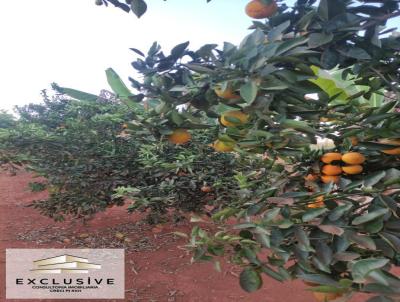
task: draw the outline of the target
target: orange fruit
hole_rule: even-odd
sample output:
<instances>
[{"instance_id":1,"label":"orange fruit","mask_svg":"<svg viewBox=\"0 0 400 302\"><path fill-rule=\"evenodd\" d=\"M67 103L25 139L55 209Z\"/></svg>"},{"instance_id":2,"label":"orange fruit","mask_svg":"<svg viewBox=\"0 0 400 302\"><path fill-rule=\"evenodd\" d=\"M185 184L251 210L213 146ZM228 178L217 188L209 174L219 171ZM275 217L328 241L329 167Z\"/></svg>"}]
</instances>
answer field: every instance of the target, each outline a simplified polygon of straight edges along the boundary
<instances>
[{"instance_id":1,"label":"orange fruit","mask_svg":"<svg viewBox=\"0 0 400 302\"><path fill-rule=\"evenodd\" d=\"M322 201L324 201L324 197L322 196L318 196L313 203L308 204L307 207L310 208L320 208L325 206L324 202Z\"/></svg>"},{"instance_id":2,"label":"orange fruit","mask_svg":"<svg viewBox=\"0 0 400 302\"><path fill-rule=\"evenodd\" d=\"M360 165L353 165L349 166L343 166L342 169L346 174L354 175L355 174L359 174L363 171L363 167Z\"/></svg>"},{"instance_id":3,"label":"orange fruit","mask_svg":"<svg viewBox=\"0 0 400 302\"><path fill-rule=\"evenodd\" d=\"M313 294L317 301L321 302L325 302L329 301L334 300L341 296L340 294L334 293L327 293L317 292L313 292Z\"/></svg>"},{"instance_id":4,"label":"orange fruit","mask_svg":"<svg viewBox=\"0 0 400 302\"><path fill-rule=\"evenodd\" d=\"M380 141L379 139L379 143L385 144L396 145L400 145L400 139L381 139ZM382 150L380 151L386 154L393 155L400 155L400 147L398 148L388 149Z\"/></svg>"},{"instance_id":5,"label":"orange fruit","mask_svg":"<svg viewBox=\"0 0 400 302\"><path fill-rule=\"evenodd\" d=\"M323 174L331 176L336 175L340 175L342 172L342 168L339 166L327 164L329 165L323 165L322 170Z\"/></svg>"},{"instance_id":6,"label":"orange fruit","mask_svg":"<svg viewBox=\"0 0 400 302\"><path fill-rule=\"evenodd\" d=\"M353 136L349 137L349 138L351 142L352 146L357 146L359 142L358 138L356 136Z\"/></svg>"},{"instance_id":7,"label":"orange fruit","mask_svg":"<svg viewBox=\"0 0 400 302\"><path fill-rule=\"evenodd\" d=\"M229 152L233 151L235 145L234 143L218 140L216 140L213 144L213 148L218 152Z\"/></svg>"},{"instance_id":8,"label":"orange fruit","mask_svg":"<svg viewBox=\"0 0 400 302\"><path fill-rule=\"evenodd\" d=\"M212 190L213 189L209 186L203 186L202 188L201 186L201 191L205 193L210 193Z\"/></svg>"},{"instance_id":9,"label":"orange fruit","mask_svg":"<svg viewBox=\"0 0 400 302\"><path fill-rule=\"evenodd\" d=\"M191 134L185 129L175 129L172 134L168 136L169 143L170 142L174 144L184 144L190 141L191 139Z\"/></svg>"},{"instance_id":10,"label":"orange fruit","mask_svg":"<svg viewBox=\"0 0 400 302\"><path fill-rule=\"evenodd\" d=\"M218 97L225 99L239 99L240 97L240 95L236 94L232 89L232 88L228 86L225 90L221 90L223 89L219 86L216 86L214 90Z\"/></svg>"},{"instance_id":11,"label":"orange fruit","mask_svg":"<svg viewBox=\"0 0 400 302\"><path fill-rule=\"evenodd\" d=\"M359 165L365 162L365 156L358 152L348 152L350 153L345 153L342 157L342 161L348 164L353 165Z\"/></svg>"},{"instance_id":12,"label":"orange fruit","mask_svg":"<svg viewBox=\"0 0 400 302\"><path fill-rule=\"evenodd\" d=\"M253 0L246 5L245 11L248 16L255 19L261 19L268 18L275 14L277 12L278 8L277 3L273 0L268 4L264 4L262 1L258 0Z\"/></svg>"},{"instance_id":13,"label":"orange fruit","mask_svg":"<svg viewBox=\"0 0 400 302\"><path fill-rule=\"evenodd\" d=\"M332 182L336 184L339 182L340 178L339 176L322 175L321 177L321 181L326 184L330 183L331 182Z\"/></svg>"},{"instance_id":14,"label":"orange fruit","mask_svg":"<svg viewBox=\"0 0 400 302\"><path fill-rule=\"evenodd\" d=\"M245 124L248 120L249 116L241 111L237 110L233 111L228 111L222 114L220 119L220 123L224 126L229 127L233 127L238 125ZM234 122L227 119L228 117L234 118L235 121L237 118L237 122Z\"/></svg>"},{"instance_id":15,"label":"orange fruit","mask_svg":"<svg viewBox=\"0 0 400 302\"><path fill-rule=\"evenodd\" d=\"M318 176L314 174L309 174L303 178L307 181L314 181L318 180Z\"/></svg>"},{"instance_id":16,"label":"orange fruit","mask_svg":"<svg viewBox=\"0 0 400 302\"><path fill-rule=\"evenodd\" d=\"M321 161L327 164L329 164L334 161L340 161L342 158L342 154L337 152L329 152L331 153L326 153L321 157Z\"/></svg>"}]
</instances>

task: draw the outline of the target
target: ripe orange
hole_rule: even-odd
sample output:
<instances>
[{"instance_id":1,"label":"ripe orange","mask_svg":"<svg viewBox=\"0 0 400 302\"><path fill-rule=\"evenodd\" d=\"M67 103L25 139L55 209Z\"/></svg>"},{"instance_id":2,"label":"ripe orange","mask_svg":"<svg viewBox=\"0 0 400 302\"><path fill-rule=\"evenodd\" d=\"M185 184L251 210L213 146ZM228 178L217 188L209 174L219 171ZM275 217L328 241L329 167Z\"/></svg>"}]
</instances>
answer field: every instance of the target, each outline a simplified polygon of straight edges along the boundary
<instances>
[{"instance_id":1,"label":"ripe orange","mask_svg":"<svg viewBox=\"0 0 400 302\"><path fill-rule=\"evenodd\" d=\"M321 177L321 181L326 184L330 183L331 182L332 182L336 184L339 182L340 178L339 176L322 175Z\"/></svg>"},{"instance_id":2,"label":"ripe orange","mask_svg":"<svg viewBox=\"0 0 400 302\"><path fill-rule=\"evenodd\" d=\"M331 176L336 175L340 175L342 172L342 168L339 166L327 164L329 165L323 165L322 170L323 174Z\"/></svg>"},{"instance_id":3,"label":"ripe orange","mask_svg":"<svg viewBox=\"0 0 400 302\"><path fill-rule=\"evenodd\" d=\"M313 294L317 301L321 302L325 302L329 301L334 300L341 296L340 294L336 293L327 293L317 292L313 292Z\"/></svg>"},{"instance_id":4,"label":"ripe orange","mask_svg":"<svg viewBox=\"0 0 400 302\"><path fill-rule=\"evenodd\" d=\"M172 134L168 136L169 143L170 142L174 144L184 144L190 141L191 139L191 134L185 129L175 129Z\"/></svg>"},{"instance_id":5,"label":"ripe orange","mask_svg":"<svg viewBox=\"0 0 400 302\"><path fill-rule=\"evenodd\" d=\"M227 87L224 91L220 86L217 86L214 90L218 97L225 99L238 99L241 97L233 91L231 87Z\"/></svg>"},{"instance_id":6,"label":"ripe orange","mask_svg":"<svg viewBox=\"0 0 400 302\"><path fill-rule=\"evenodd\" d=\"M353 165L357 165L361 164L365 162L365 157L361 153L355 152L348 152L350 153L345 153L342 157L342 161L348 164Z\"/></svg>"},{"instance_id":7,"label":"ripe orange","mask_svg":"<svg viewBox=\"0 0 400 302\"><path fill-rule=\"evenodd\" d=\"M400 139L382 139L378 141L381 143L384 144L396 145L400 145ZM381 150L383 153L391 155L400 155L400 147L398 148L397 148Z\"/></svg>"},{"instance_id":8,"label":"ripe orange","mask_svg":"<svg viewBox=\"0 0 400 302\"><path fill-rule=\"evenodd\" d=\"M235 143L225 142L227 141L216 140L213 144L213 148L218 152L229 152L233 151L235 145L233 144Z\"/></svg>"},{"instance_id":9,"label":"ripe orange","mask_svg":"<svg viewBox=\"0 0 400 302\"><path fill-rule=\"evenodd\" d=\"M221 115L220 122L223 126L230 127L232 127L237 126L241 124L245 124L248 120L249 116L241 111L237 110L233 110L235 111L228 111ZM234 122L227 119L228 116L228 118L230 117L239 120L236 122Z\"/></svg>"},{"instance_id":10,"label":"ripe orange","mask_svg":"<svg viewBox=\"0 0 400 302\"><path fill-rule=\"evenodd\" d=\"M309 174L303 178L307 181L314 181L318 180L318 176L314 174Z\"/></svg>"},{"instance_id":11,"label":"ripe orange","mask_svg":"<svg viewBox=\"0 0 400 302\"><path fill-rule=\"evenodd\" d=\"M334 161L340 161L342 158L342 154L337 152L329 152L331 153L326 153L321 157L321 161L327 164L329 164Z\"/></svg>"},{"instance_id":12,"label":"ripe orange","mask_svg":"<svg viewBox=\"0 0 400 302\"><path fill-rule=\"evenodd\" d=\"M322 201L324 201L324 197L322 196L318 196L313 203L308 204L307 207L310 208L320 208L325 206L324 202Z\"/></svg>"},{"instance_id":13,"label":"ripe orange","mask_svg":"<svg viewBox=\"0 0 400 302\"><path fill-rule=\"evenodd\" d=\"M201 191L205 193L210 193L212 190L213 189L209 186L203 186L202 188L201 186Z\"/></svg>"},{"instance_id":14,"label":"ripe orange","mask_svg":"<svg viewBox=\"0 0 400 302\"><path fill-rule=\"evenodd\" d=\"M356 136L353 136L349 137L349 138L351 142L352 146L357 146L359 142L358 138Z\"/></svg>"},{"instance_id":15,"label":"ripe orange","mask_svg":"<svg viewBox=\"0 0 400 302\"><path fill-rule=\"evenodd\" d=\"M355 174L359 174L363 171L363 167L360 165L352 165L348 166L343 166L342 169L346 174L354 175Z\"/></svg>"},{"instance_id":16,"label":"ripe orange","mask_svg":"<svg viewBox=\"0 0 400 302\"><path fill-rule=\"evenodd\" d=\"M259 0L253 0L246 5L245 11L248 16L255 19L261 19L268 18L275 14L277 12L278 8L277 4L274 0L269 4L268 5Z\"/></svg>"}]
</instances>

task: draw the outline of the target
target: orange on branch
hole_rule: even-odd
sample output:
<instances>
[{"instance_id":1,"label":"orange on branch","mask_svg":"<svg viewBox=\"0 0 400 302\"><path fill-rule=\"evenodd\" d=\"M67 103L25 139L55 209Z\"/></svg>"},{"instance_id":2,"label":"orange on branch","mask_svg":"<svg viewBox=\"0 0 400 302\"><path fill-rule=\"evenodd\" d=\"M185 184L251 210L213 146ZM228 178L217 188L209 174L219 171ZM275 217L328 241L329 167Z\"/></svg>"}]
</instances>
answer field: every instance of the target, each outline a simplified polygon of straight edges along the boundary
<instances>
[{"instance_id":1,"label":"orange on branch","mask_svg":"<svg viewBox=\"0 0 400 302\"><path fill-rule=\"evenodd\" d=\"M234 150L235 143L234 145L234 143L218 140L216 140L213 144L213 148L218 152L230 152Z\"/></svg>"},{"instance_id":2,"label":"orange on branch","mask_svg":"<svg viewBox=\"0 0 400 302\"><path fill-rule=\"evenodd\" d=\"M365 156L358 152L348 152L350 153L345 153L342 157L342 161L348 164L353 165L359 165L365 162Z\"/></svg>"},{"instance_id":3,"label":"orange on branch","mask_svg":"<svg viewBox=\"0 0 400 302\"><path fill-rule=\"evenodd\" d=\"M378 141L380 142L378 143L393 145L400 145L400 139L382 139ZM397 148L381 150L381 152L382 152L389 155L400 155L400 147Z\"/></svg>"},{"instance_id":4,"label":"orange on branch","mask_svg":"<svg viewBox=\"0 0 400 302\"><path fill-rule=\"evenodd\" d=\"M203 186L202 188L201 186L201 191L205 193L210 193L212 190L213 189L209 186Z\"/></svg>"},{"instance_id":5,"label":"orange on branch","mask_svg":"<svg viewBox=\"0 0 400 302\"><path fill-rule=\"evenodd\" d=\"M358 138L355 136L351 136L353 137L349 137L350 141L352 145L353 146L357 146L359 142Z\"/></svg>"},{"instance_id":6,"label":"orange on branch","mask_svg":"<svg viewBox=\"0 0 400 302\"><path fill-rule=\"evenodd\" d=\"M307 181L314 181L318 180L318 176L314 174L309 174L303 178Z\"/></svg>"},{"instance_id":7,"label":"orange on branch","mask_svg":"<svg viewBox=\"0 0 400 302\"><path fill-rule=\"evenodd\" d=\"M277 3L273 0L268 4L263 3L263 1L259 0L253 0L246 5L245 11L248 16L255 19L261 19L268 18L272 16L277 12L278 8L278 7Z\"/></svg>"},{"instance_id":8,"label":"orange on branch","mask_svg":"<svg viewBox=\"0 0 400 302\"><path fill-rule=\"evenodd\" d=\"M184 144L190 141L191 139L191 134L185 129L175 129L172 134L168 136L169 143L170 142L174 144Z\"/></svg>"},{"instance_id":9,"label":"orange on branch","mask_svg":"<svg viewBox=\"0 0 400 302\"><path fill-rule=\"evenodd\" d=\"M249 116L241 111L237 110L233 110L235 111L229 111L222 114L220 119L220 123L224 126L228 127L232 127L247 123Z\"/></svg>"},{"instance_id":10,"label":"orange on branch","mask_svg":"<svg viewBox=\"0 0 400 302\"><path fill-rule=\"evenodd\" d=\"M317 301L321 302L325 302L329 301L334 300L341 296L340 294L334 293L327 293L317 292L313 292L313 294Z\"/></svg>"},{"instance_id":11,"label":"orange on branch","mask_svg":"<svg viewBox=\"0 0 400 302\"><path fill-rule=\"evenodd\" d=\"M331 182L332 182L336 184L339 182L340 178L339 176L322 175L321 177L321 181L326 184L330 183Z\"/></svg>"},{"instance_id":12,"label":"orange on branch","mask_svg":"<svg viewBox=\"0 0 400 302\"><path fill-rule=\"evenodd\" d=\"M346 174L354 175L355 174L359 174L363 171L363 167L360 165L352 165L348 166L343 166L342 169Z\"/></svg>"},{"instance_id":13,"label":"orange on branch","mask_svg":"<svg viewBox=\"0 0 400 302\"><path fill-rule=\"evenodd\" d=\"M231 87L227 87L224 91L220 86L216 86L218 87L215 87L214 91L218 97L225 99L239 99L240 97L240 95L239 95L233 91Z\"/></svg>"},{"instance_id":14,"label":"orange on branch","mask_svg":"<svg viewBox=\"0 0 400 302\"><path fill-rule=\"evenodd\" d=\"M330 176L339 175L342 173L342 168L339 166L327 164L329 165L323 165L322 170L323 174Z\"/></svg>"},{"instance_id":15,"label":"orange on branch","mask_svg":"<svg viewBox=\"0 0 400 302\"><path fill-rule=\"evenodd\" d=\"M330 153L326 153L321 157L321 161L324 163L329 164L333 162L334 161L340 161L342 158L342 154L337 152L328 152Z\"/></svg>"},{"instance_id":16,"label":"orange on branch","mask_svg":"<svg viewBox=\"0 0 400 302\"><path fill-rule=\"evenodd\" d=\"M325 206L324 199L324 197L323 196L319 196L314 200L315 201L307 205L308 208L320 208Z\"/></svg>"}]
</instances>

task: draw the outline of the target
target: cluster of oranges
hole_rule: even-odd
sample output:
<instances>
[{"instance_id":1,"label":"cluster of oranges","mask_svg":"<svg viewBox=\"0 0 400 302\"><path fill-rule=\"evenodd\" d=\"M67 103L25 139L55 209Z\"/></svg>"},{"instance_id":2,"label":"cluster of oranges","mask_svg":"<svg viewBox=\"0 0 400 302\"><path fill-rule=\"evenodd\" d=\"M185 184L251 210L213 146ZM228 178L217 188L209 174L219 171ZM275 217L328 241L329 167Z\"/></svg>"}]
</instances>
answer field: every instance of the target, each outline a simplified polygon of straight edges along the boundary
<instances>
[{"instance_id":1,"label":"cluster of oranges","mask_svg":"<svg viewBox=\"0 0 400 302\"><path fill-rule=\"evenodd\" d=\"M253 0L247 4L245 10L246 14L250 17L256 19L261 19L268 18L272 16L277 12L278 8L277 4L274 0L268 1L270 2L263 0Z\"/></svg>"},{"instance_id":2,"label":"cluster of oranges","mask_svg":"<svg viewBox=\"0 0 400 302\"><path fill-rule=\"evenodd\" d=\"M228 127L234 127L242 125L247 123L249 119L249 116L243 112L239 110L234 110L225 112L221 115L219 120L221 125ZM169 142L173 144L184 144L189 142L192 138L190 134L187 129L175 129L168 137ZM234 150L235 145L235 141L229 141L217 139L211 146L218 152L230 152ZM240 97L229 88L225 90L221 90L220 88L216 88L215 91L218 96L222 98L229 99Z\"/></svg>"},{"instance_id":3,"label":"cluster of oranges","mask_svg":"<svg viewBox=\"0 0 400 302\"><path fill-rule=\"evenodd\" d=\"M321 170L322 174L320 177L320 180L324 183L338 183L340 179L340 175L343 173L350 175L360 174L364 170L362 165L365 161L365 156L358 152L350 152L343 154L336 152L330 152L324 154L321 158L321 160L324 164ZM319 208L325 206L324 201L324 196L318 196L313 202L307 205L308 208ZM319 178L316 174L308 174L305 178L306 182L307 181L313 182L318 180Z\"/></svg>"},{"instance_id":4,"label":"cluster of oranges","mask_svg":"<svg viewBox=\"0 0 400 302\"><path fill-rule=\"evenodd\" d=\"M221 125L228 127L233 127L237 126L242 125L248 122L249 116L241 111L239 110L234 110L232 111L228 111L221 115L220 120ZM173 144L185 144L191 140L191 135L187 129L175 129L168 137L169 142ZM211 145L215 150L219 152L230 152L234 150L235 145L234 141L227 141L218 139Z\"/></svg>"},{"instance_id":5,"label":"cluster of oranges","mask_svg":"<svg viewBox=\"0 0 400 302\"><path fill-rule=\"evenodd\" d=\"M325 164L321 170L323 175L321 177L321 181L325 183L329 183L331 182L338 183L340 179L340 175L343 173L350 175L360 174L363 170L363 166L362 165L365 161L365 156L358 152L350 152L343 154L336 152L329 152L331 153L326 153L321 157L321 161ZM342 166L334 164L340 161L347 165Z\"/></svg>"}]
</instances>

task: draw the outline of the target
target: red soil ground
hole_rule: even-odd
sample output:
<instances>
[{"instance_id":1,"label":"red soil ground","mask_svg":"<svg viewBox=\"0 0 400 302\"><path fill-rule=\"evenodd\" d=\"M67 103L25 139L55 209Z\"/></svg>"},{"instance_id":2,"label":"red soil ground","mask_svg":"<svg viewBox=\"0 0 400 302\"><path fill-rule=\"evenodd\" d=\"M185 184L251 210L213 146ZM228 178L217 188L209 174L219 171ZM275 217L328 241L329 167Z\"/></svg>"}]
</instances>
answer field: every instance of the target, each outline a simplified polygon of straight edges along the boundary
<instances>
[{"instance_id":1,"label":"red soil ground","mask_svg":"<svg viewBox=\"0 0 400 302\"><path fill-rule=\"evenodd\" d=\"M126 297L124 301L181 302L206 302L211 301L226 302L230 301L293 302L309 302L314 301L311 293L305 290L304 284L300 281L281 283L265 277L263 288L256 293L248 294L239 288L238 277L240 269L226 263L222 264L222 273L215 271L212 263L190 263L190 255L182 247L185 243L185 239L177 238L171 231L188 232L192 226L188 221L175 225L170 224L155 228L142 223L140 214L129 215L124 208L113 208L98 215L86 225L76 221L57 223L50 219L40 215L35 209L26 206L33 200L46 197L46 192L31 193L28 187L29 182L35 181L30 174L21 171L15 176L11 176L4 172L0 173L0 301L5 301L5 248L76 248L91 247L95 248L122 247L126 248ZM366 301L366 296L356 295L350 302L359 302ZM115 237L115 233L122 233L128 240L122 241ZM15 301L39 301L37 300L11 300ZM63 300L53 300L58 302Z\"/></svg>"}]
</instances>

